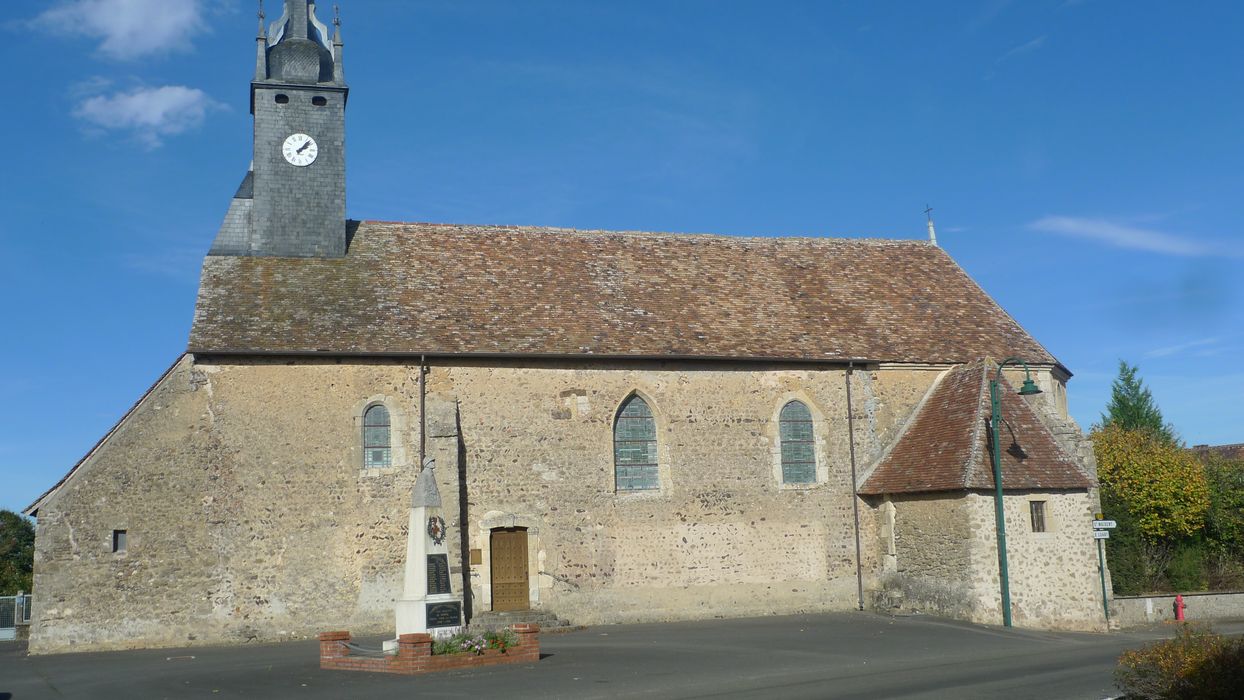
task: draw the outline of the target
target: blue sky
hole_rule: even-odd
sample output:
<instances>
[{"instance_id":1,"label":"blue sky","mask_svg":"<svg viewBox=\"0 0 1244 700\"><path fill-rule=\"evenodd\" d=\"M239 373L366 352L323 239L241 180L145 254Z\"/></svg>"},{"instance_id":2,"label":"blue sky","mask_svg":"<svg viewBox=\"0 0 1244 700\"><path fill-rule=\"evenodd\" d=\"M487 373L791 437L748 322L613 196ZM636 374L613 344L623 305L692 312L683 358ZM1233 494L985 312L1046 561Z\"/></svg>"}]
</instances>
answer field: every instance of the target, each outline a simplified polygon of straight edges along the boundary
<instances>
[{"instance_id":1,"label":"blue sky","mask_svg":"<svg viewBox=\"0 0 1244 700\"><path fill-rule=\"evenodd\" d=\"M1166 416L1189 443L1244 442L1244 207L1243 4L1081 1L847 2L340 0L351 96L348 112L348 213L352 218L777 235L924 237L924 204L933 205L941 244L980 284L1075 373L1069 387L1072 414L1085 428L1099 416L1121 357L1139 365ZM8 163L0 193L0 310L5 320L0 393L0 508L22 508L56 480L99 439L186 346L200 264L250 158L248 83L254 64L255 3L247 0L9 0L0 19L0 53L10 87L1 117Z\"/></svg>"}]
</instances>

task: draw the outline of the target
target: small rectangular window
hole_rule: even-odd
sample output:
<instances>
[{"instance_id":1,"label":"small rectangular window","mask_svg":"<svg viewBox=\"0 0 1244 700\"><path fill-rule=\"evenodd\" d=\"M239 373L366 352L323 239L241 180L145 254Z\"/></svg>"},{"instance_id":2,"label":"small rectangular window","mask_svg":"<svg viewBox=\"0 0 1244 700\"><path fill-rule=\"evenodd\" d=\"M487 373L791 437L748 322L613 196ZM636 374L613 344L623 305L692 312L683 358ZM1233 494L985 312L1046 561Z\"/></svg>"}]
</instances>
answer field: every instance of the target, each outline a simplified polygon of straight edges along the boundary
<instances>
[{"instance_id":1,"label":"small rectangular window","mask_svg":"<svg viewBox=\"0 0 1244 700\"><path fill-rule=\"evenodd\" d=\"M1030 501L1030 512L1032 528L1032 532L1046 532L1046 526L1045 501Z\"/></svg>"},{"instance_id":2,"label":"small rectangular window","mask_svg":"<svg viewBox=\"0 0 1244 700\"><path fill-rule=\"evenodd\" d=\"M112 534L112 553L121 553L126 551L127 547L127 530L114 530Z\"/></svg>"}]
</instances>

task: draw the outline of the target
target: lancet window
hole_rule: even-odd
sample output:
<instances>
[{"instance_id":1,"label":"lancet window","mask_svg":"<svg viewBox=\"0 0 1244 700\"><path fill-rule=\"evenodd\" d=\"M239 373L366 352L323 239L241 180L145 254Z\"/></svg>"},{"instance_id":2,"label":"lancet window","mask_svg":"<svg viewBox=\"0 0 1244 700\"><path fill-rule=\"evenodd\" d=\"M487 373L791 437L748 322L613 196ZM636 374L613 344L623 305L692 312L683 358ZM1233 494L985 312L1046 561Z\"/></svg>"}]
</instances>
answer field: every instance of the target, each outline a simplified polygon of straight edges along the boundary
<instances>
[{"instance_id":1,"label":"lancet window","mask_svg":"<svg viewBox=\"0 0 1244 700\"><path fill-rule=\"evenodd\" d=\"M618 492L645 490L655 490L659 488L656 430L653 414L646 401L638 395L632 395L622 406L617 415L614 430L614 447L616 488Z\"/></svg>"}]
</instances>

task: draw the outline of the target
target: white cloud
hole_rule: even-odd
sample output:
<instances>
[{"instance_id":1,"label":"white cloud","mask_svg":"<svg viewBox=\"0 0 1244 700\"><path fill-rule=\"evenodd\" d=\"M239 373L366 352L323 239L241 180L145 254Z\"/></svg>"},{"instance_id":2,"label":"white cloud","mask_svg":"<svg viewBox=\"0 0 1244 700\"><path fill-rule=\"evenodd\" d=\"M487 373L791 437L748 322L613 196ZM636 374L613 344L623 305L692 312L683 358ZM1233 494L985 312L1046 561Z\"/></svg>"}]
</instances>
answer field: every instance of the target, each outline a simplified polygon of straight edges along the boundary
<instances>
[{"instance_id":1,"label":"white cloud","mask_svg":"<svg viewBox=\"0 0 1244 700\"><path fill-rule=\"evenodd\" d=\"M1035 51L1041 48L1047 39L1047 35L1043 35L1025 43L1012 48L1006 52L995 61L999 64L1013 57Z\"/></svg>"},{"instance_id":2,"label":"white cloud","mask_svg":"<svg viewBox=\"0 0 1244 700\"><path fill-rule=\"evenodd\" d=\"M1210 337L1161 348L1154 349L1143 354L1148 358L1156 358L1165 357L1187 351L1196 348L1201 348L1217 344L1221 339L1217 337ZM1212 351L1202 350L1199 354L1216 354Z\"/></svg>"},{"instance_id":3,"label":"white cloud","mask_svg":"<svg viewBox=\"0 0 1244 700\"><path fill-rule=\"evenodd\" d=\"M196 128L202 124L208 112L223 107L198 89L181 86L163 86L152 88L140 88L108 95L99 95L85 99L73 110L76 117L99 129L128 131L143 144L151 148L161 145L163 137L177 134Z\"/></svg>"},{"instance_id":4,"label":"white cloud","mask_svg":"<svg viewBox=\"0 0 1244 700\"><path fill-rule=\"evenodd\" d=\"M86 36L102 40L98 50L103 54L116 59L132 59L149 54L190 48L192 37L208 29L201 21L201 4L195 0L67 0L43 12L29 23L37 29L59 34Z\"/></svg>"},{"instance_id":5,"label":"white cloud","mask_svg":"<svg viewBox=\"0 0 1244 700\"><path fill-rule=\"evenodd\" d=\"M1241 250L1216 250L1209 244L1180 235L1113 222L1105 219L1062 216L1047 216L1028 225L1030 229L1050 233L1099 241L1115 247L1189 257L1214 255L1241 256Z\"/></svg>"},{"instance_id":6,"label":"white cloud","mask_svg":"<svg viewBox=\"0 0 1244 700\"><path fill-rule=\"evenodd\" d=\"M104 93L114 84L112 79L101 76L92 76L92 77L76 82L70 85L67 92L69 97L74 100L79 100Z\"/></svg>"}]
</instances>

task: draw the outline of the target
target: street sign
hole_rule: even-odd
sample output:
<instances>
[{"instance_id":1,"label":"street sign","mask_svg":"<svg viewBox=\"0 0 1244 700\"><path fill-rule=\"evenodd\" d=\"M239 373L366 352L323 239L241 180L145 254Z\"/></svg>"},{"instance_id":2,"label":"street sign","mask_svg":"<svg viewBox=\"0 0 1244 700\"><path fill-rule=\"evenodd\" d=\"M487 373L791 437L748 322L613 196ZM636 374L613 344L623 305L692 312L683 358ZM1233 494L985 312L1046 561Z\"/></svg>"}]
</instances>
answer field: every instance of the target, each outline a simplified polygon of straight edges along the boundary
<instances>
[{"instance_id":1,"label":"street sign","mask_svg":"<svg viewBox=\"0 0 1244 700\"><path fill-rule=\"evenodd\" d=\"M1117 527L1116 521L1110 520L1094 520L1092 524L1094 529L1112 529Z\"/></svg>"},{"instance_id":2,"label":"street sign","mask_svg":"<svg viewBox=\"0 0 1244 700\"><path fill-rule=\"evenodd\" d=\"M1109 539L1110 534L1109 530L1094 530L1093 535L1095 540Z\"/></svg>"}]
</instances>

